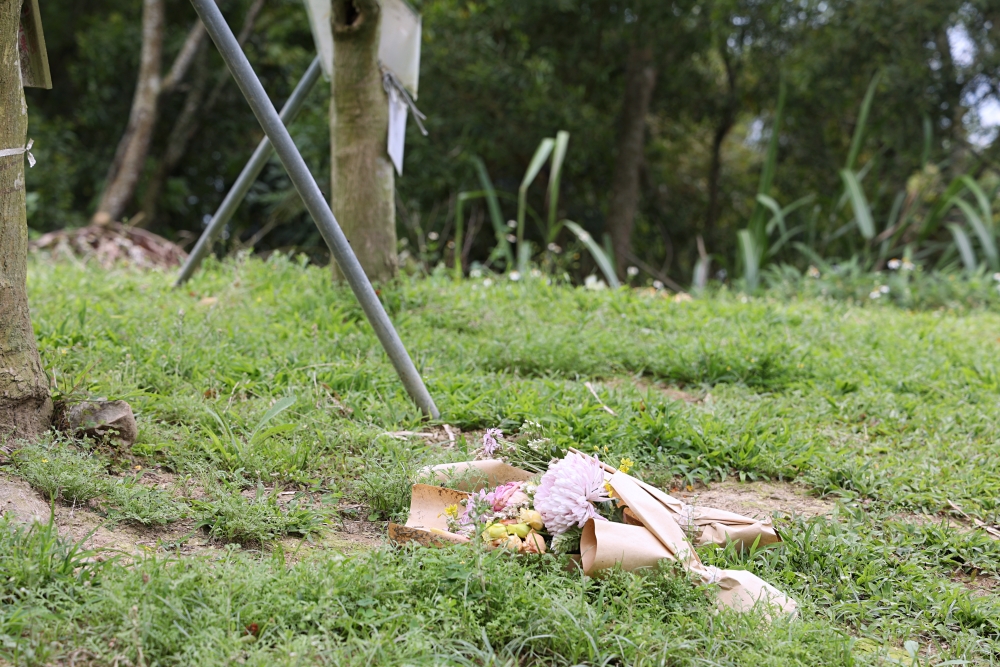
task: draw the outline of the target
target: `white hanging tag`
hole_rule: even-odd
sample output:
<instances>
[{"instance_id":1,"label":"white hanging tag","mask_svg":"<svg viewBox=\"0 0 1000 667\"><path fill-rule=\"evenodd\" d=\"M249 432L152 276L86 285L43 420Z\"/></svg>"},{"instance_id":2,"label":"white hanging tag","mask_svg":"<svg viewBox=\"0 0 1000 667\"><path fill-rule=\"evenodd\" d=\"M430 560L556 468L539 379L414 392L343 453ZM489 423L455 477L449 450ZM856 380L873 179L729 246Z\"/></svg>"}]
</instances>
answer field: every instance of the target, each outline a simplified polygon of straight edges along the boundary
<instances>
[{"instance_id":1,"label":"white hanging tag","mask_svg":"<svg viewBox=\"0 0 1000 667\"><path fill-rule=\"evenodd\" d=\"M398 175L402 176L405 139L405 134L408 112L408 105L395 86L388 86L389 119L387 151L394 165Z\"/></svg>"}]
</instances>

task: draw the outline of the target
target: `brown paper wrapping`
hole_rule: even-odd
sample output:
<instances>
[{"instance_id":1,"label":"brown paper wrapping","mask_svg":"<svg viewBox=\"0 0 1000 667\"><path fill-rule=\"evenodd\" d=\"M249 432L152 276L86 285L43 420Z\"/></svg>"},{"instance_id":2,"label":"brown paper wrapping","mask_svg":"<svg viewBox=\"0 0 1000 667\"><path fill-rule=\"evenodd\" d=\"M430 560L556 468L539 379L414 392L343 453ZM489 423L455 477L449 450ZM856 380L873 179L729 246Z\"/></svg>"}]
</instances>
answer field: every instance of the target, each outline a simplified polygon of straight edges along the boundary
<instances>
[{"instance_id":1,"label":"brown paper wrapping","mask_svg":"<svg viewBox=\"0 0 1000 667\"><path fill-rule=\"evenodd\" d=\"M731 542L735 542L740 550L748 548L759 538L758 546L781 542L780 538L774 528L771 519L759 520L728 511L712 508L688 505L656 488L639 480L635 480L638 485L671 512L684 530L695 533L699 527L701 531L693 541L695 546L714 544L725 546Z\"/></svg>"},{"instance_id":2,"label":"brown paper wrapping","mask_svg":"<svg viewBox=\"0 0 1000 667\"><path fill-rule=\"evenodd\" d=\"M656 567L661 560L667 559L674 560L673 554L649 531L644 527L606 521L589 520L584 528L580 546L581 561L585 574L591 576L619 564L623 570L631 571L643 568Z\"/></svg>"},{"instance_id":3,"label":"brown paper wrapping","mask_svg":"<svg viewBox=\"0 0 1000 667\"><path fill-rule=\"evenodd\" d=\"M701 563L678 520L679 516L691 525L704 527L695 544L740 542L745 546L753 543L759 536L761 545L780 541L769 521L763 522L722 510L689 506L667 494L624 473L616 472L608 478L616 496L627 506L626 523L590 520L585 526L581 540L581 566L587 576L598 576L602 570L618 566L627 571L656 566L663 559L678 561L707 584L718 584L718 606L747 612L759 602L768 606L761 611L769 616L775 607L786 613L795 613L796 603L777 589L750 572L739 570L721 570ZM389 537L396 543L415 541L426 546L441 546L469 542L468 538L448 531L444 510L468 497L468 492L415 483L412 490L410 514L405 525L389 524ZM482 473L478 482L470 485L470 491L514 481L527 481L532 474L497 460L485 460L435 466L423 469L427 476L443 481L465 474L472 470Z\"/></svg>"}]
</instances>

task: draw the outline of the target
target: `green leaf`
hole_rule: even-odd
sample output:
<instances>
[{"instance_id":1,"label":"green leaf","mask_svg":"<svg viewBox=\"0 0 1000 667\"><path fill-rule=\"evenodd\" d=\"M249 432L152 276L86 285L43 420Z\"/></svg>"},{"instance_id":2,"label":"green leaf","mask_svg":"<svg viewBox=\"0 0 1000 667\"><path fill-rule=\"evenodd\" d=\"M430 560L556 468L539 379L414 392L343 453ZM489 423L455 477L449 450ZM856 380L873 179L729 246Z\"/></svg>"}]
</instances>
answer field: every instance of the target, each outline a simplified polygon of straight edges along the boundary
<instances>
[{"instance_id":1,"label":"green leaf","mask_svg":"<svg viewBox=\"0 0 1000 667\"><path fill-rule=\"evenodd\" d=\"M604 275L609 286L613 288L617 288L621 285L615 273L613 265L611 261L601 246L594 241L593 237L575 222L568 220L563 220L562 223L576 235L587 247Z\"/></svg>"},{"instance_id":2,"label":"green leaf","mask_svg":"<svg viewBox=\"0 0 1000 667\"><path fill-rule=\"evenodd\" d=\"M967 269L970 273L975 271L977 267L977 261L970 241L964 230L959 226L953 223L947 225L952 234L961 257Z\"/></svg>"},{"instance_id":3,"label":"green leaf","mask_svg":"<svg viewBox=\"0 0 1000 667\"><path fill-rule=\"evenodd\" d=\"M748 229L743 229L738 232L738 236L744 268L744 275L747 291L751 293L755 291L757 287L759 279L759 261L760 253L753 235Z\"/></svg>"},{"instance_id":4,"label":"green leaf","mask_svg":"<svg viewBox=\"0 0 1000 667\"><path fill-rule=\"evenodd\" d=\"M561 226L556 224L561 173L569 141L569 133L565 131L559 131L556 137L553 152L548 191L549 207L547 242L552 244Z\"/></svg>"},{"instance_id":5,"label":"green leaf","mask_svg":"<svg viewBox=\"0 0 1000 667\"><path fill-rule=\"evenodd\" d=\"M1000 261L998 261L997 249L994 236L992 232L970 204L962 199L956 198L954 203L963 213L979 239L980 243L991 269L995 271L1000 269Z\"/></svg>"},{"instance_id":6,"label":"green leaf","mask_svg":"<svg viewBox=\"0 0 1000 667\"><path fill-rule=\"evenodd\" d=\"M524 253L523 252L526 205L527 190L538 174L554 148L555 140L551 138L546 138L541 141L534 154L518 190L517 239L518 251L518 267L523 273L527 264L526 260L522 261Z\"/></svg>"},{"instance_id":7,"label":"green leaf","mask_svg":"<svg viewBox=\"0 0 1000 667\"><path fill-rule=\"evenodd\" d=\"M992 235L993 218L992 209L989 199L985 193L974 179L968 175L963 175L958 178L973 194L979 206L981 218L984 224L990 229Z\"/></svg>"},{"instance_id":8,"label":"green leaf","mask_svg":"<svg viewBox=\"0 0 1000 667\"><path fill-rule=\"evenodd\" d=\"M846 164L844 169L853 171L856 160L863 144L864 132L868 119L872 105L877 86L882 72L878 71L873 77L869 85L863 100L857 124L852 139Z\"/></svg>"},{"instance_id":9,"label":"green leaf","mask_svg":"<svg viewBox=\"0 0 1000 667\"><path fill-rule=\"evenodd\" d=\"M875 237L875 228L870 206L866 198L855 173L845 168L840 173L853 209L857 225L865 239L870 240Z\"/></svg>"},{"instance_id":10,"label":"green leaf","mask_svg":"<svg viewBox=\"0 0 1000 667\"><path fill-rule=\"evenodd\" d=\"M472 160L474 164L487 201L487 206L497 239L497 245L490 256L490 261L499 256L503 256L507 263L508 269L514 265L514 260L511 248L507 238L507 228L500 208L496 191L483 162L478 156L473 156Z\"/></svg>"},{"instance_id":11,"label":"green leaf","mask_svg":"<svg viewBox=\"0 0 1000 667\"><path fill-rule=\"evenodd\" d=\"M265 414L257 424L250 435L251 443L266 424L283 411L293 406L298 399L294 396L288 396L281 399L272 406Z\"/></svg>"}]
</instances>

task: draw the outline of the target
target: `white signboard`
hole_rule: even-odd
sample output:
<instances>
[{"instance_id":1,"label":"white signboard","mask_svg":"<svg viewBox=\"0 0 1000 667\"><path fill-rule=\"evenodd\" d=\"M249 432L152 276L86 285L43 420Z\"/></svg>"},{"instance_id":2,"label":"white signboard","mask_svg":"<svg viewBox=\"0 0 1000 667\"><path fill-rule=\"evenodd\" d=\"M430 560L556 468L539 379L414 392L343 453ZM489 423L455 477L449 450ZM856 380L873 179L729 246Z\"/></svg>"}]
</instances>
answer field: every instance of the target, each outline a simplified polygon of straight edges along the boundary
<instances>
[{"instance_id":1,"label":"white signboard","mask_svg":"<svg viewBox=\"0 0 1000 667\"><path fill-rule=\"evenodd\" d=\"M418 92L422 24L420 15L404 0L381 0L381 33L379 47L379 60L384 67L393 73L415 99ZM324 75L328 80L332 78L334 53L332 23L332 0L304 0L317 50L320 56Z\"/></svg>"}]
</instances>

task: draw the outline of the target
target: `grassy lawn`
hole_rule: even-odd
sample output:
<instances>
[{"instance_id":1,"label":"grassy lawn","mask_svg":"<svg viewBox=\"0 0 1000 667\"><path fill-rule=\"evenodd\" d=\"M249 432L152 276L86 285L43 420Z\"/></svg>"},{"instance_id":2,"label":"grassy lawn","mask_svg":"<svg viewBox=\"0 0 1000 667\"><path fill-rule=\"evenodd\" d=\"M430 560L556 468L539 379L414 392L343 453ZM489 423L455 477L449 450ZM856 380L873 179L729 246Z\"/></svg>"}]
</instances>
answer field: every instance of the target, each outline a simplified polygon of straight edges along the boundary
<instances>
[{"instance_id":1,"label":"grassy lawn","mask_svg":"<svg viewBox=\"0 0 1000 667\"><path fill-rule=\"evenodd\" d=\"M90 513L104 522L104 530L131 530L144 537L141 553L100 557L57 538L55 526L28 531L8 521L0 531L0 656L15 664L224 665L232 664L741 665L994 664L1000 657L1000 543L979 526L1000 524L1000 316L994 308L903 310L884 298L845 302L781 291L753 300L726 293L682 303L647 291L595 291L494 277L456 284L440 277L383 288L382 297L441 411L441 424L428 424L410 403L347 288L332 287L326 271L280 259L213 264L179 292L166 274L34 262L29 279L34 320L44 361L62 397L124 398L136 409L140 440L130 450L53 440L0 459L2 476L23 478L66 512ZM515 434L530 419L559 447L598 448L606 460L633 459L637 475L664 488L695 490L726 480L779 482L827 499L832 512L814 517L790 515L773 500L784 545L750 554L705 549L709 563L750 569L800 601L799 619L768 624L754 614L716 613L709 597L674 570L590 580L568 572L557 558L523 559L466 549L424 550L377 545L385 520L405 515L413 473L422 464L464 459L487 426ZM343 542L346 525L365 525L375 547ZM443 437L443 423L462 432L453 443Z\"/></svg>"}]
</instances>

